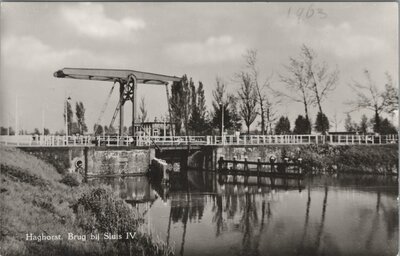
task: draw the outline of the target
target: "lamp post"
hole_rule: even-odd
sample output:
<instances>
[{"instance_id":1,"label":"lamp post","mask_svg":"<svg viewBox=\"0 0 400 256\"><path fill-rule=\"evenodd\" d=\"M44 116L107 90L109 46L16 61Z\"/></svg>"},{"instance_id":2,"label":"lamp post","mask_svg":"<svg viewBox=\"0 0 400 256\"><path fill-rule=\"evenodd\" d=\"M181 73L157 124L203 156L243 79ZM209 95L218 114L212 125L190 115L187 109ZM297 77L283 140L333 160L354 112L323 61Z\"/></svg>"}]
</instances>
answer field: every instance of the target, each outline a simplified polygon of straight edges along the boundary
<instances>
[{"instance_id":1,"label":"lamp post","mask_svg":"<svg viewBox=\"0 0 400 256\"><path fill-rule=\"evenodd\" d=\"M221 112L221 137L223 137L224 131L224 107L222 102L219 103L219 104Z\"/></svg>"},{"instance_id":2,"label":"lamp post","mask_svg":"<svg viewBox=\"0 0 400 256\"><path fill-rule=\"evenodd\" d=\"M67 142L68 140L68 104L71 99L71 97L68 97L65 102L65 125L66 137Z\"/></svg>"}]
</instances>

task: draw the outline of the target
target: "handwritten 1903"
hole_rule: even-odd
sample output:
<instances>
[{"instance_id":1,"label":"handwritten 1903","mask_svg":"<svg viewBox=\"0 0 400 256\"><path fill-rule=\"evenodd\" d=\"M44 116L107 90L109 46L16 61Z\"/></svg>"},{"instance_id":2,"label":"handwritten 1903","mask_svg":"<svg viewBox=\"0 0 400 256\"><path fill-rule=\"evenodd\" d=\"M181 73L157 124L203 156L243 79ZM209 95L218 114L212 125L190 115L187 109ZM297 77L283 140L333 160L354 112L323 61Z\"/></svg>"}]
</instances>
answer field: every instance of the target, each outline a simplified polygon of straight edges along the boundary
<instances>
[{"instance_id":1,"label":"handwritten 1903","mask_svg":"<svg viewBox=\"0 0 400 256\"><path fill-rule=\"evenodd\" d=\"M301 7L295 8L289 7L287 13L287 17L290 18L296 18L299 22L307 20L312 18L317 19L325 19L329 16L328 15L322 8L315 8L312 3L307 7Z\"/></svg>"}]
</instances>

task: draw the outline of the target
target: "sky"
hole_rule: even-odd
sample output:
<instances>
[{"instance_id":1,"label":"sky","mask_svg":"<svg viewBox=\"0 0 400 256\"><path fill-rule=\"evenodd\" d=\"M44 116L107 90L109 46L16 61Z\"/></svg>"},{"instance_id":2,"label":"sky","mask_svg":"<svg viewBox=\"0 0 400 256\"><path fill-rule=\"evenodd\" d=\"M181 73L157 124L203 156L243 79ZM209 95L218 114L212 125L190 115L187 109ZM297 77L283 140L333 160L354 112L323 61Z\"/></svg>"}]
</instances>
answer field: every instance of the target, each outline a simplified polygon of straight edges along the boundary
<instances>
[{"instance_id":1,"label":"sky","mask_svg":"<svg viewBox=\"0 0 400 256\"><path fill-rule=\"evenodd\" d=\"M385 72L389 72L398 85L398 7L396 3L206 3L58 3L51 2L33 3L7 3L1 2L0 110L0 126L15 125L17 119L18 127L31 131L35 128L48 127L53 132L64 128L63 116L64 100L70 96L72 103L82 101L86 108L86 122L90 130L98 118L113 83L105 82L55 78L52 73L65 67L130 69L177 76L186 74L196 82L201 81L205 88L207 106L211 109L212 94L217 76L225 81L229 92L237 93L239 86L233 78L234 74L244 69L244 55L247 49L257 49L261 81L270 77L273 89L283 90L284 86L278 77L285 74L284 65L288 63L290 57L298 57L302 43L311 47L321 61L325 61L331 67L338 67L340 73L337 87L321 105L331 120L336 116L339 130L343 129L345 114L351 108L344 103L355 97L349 85L354 81L364 81L363 70L369 69L373 79L379 89L385 88ZM167 103L165 87L158 85L138 85L138 99L144 97L148 111L149 119L159 118L167 113ZM288 115L293 124L297 114L303 114L303 106L299 103L288 102L275 107L279 115ZM118 99L115 89L101 124L109 124ZM352 118L357 121L363 113L372 116L371 112L352 112ZM128 104L125 114L128 123L131 109ZM311 107L311 117L315 119L317 108ZM256 121L251 128L256 128Z\"/></svg>"}]
</instances>

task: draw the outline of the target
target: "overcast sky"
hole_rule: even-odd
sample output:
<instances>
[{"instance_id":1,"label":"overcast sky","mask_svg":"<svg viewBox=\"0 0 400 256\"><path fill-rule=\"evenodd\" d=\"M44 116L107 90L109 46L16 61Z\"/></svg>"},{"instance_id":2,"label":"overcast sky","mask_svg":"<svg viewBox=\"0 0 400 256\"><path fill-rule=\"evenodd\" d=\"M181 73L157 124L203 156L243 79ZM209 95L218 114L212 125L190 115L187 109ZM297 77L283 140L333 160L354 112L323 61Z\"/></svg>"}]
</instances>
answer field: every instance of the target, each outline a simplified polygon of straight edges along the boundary
<instances>
[{"instance_id":1,"label":"overcast sky","mask_svg":"<svg viewBox=\"0 0 400 256\"><path fill-rule=\"evenodd\" d=\"M363 81L363 68L369 69L378 87L383 88L385 81L384 72L389 72L398 84L398 11L396 3L71 3L3 3L1 5L1 92L1 109L0 126L15 125L16 101L18 97L18 119L23 128L29 130L42 127L42 112L45 118L45 125L52 131L63 129L63 100L69 95L73 102L82 101L86 107L86 117L88 126L91 131L113 83L53 78L54 71L66 67L111 68L131 69L178 76L186 74L196 81L202 81L205 85L207 106L211 106L211 96L217 75L227 82L229 91L236 92L238 85L232 82L233 75L244 67L243 55L247 49L257 49L262 79L273 74L272 85L278 89L283 86L279 81L279 75L284 73L283 65L288 62L289 57L298 55L302 43L308 45L317 53L319 58L333 67L337 65L340 71L340 78L337 88L322 105L330 119L336 112L338 119L344 119L344 113L350 109L343 103L354 95L348 84L355 80ZM167 102L164 87L155 85L138 85L139 98L144 96L151 120L166 113ZM303 113L302 104L290 103L279 107L279 113L290 117L293 123L296 116ZM103 119L103 124L109 124L118 99L115 93ZM309 18L298 19L296 15L303 9L303 17L308 14ZM310 112L314 121L317 111L314 107ZM354 119L358 119L361 113L353 113ZM132 109L128 106L127 117Z\"/></svg>"}]
</instances>

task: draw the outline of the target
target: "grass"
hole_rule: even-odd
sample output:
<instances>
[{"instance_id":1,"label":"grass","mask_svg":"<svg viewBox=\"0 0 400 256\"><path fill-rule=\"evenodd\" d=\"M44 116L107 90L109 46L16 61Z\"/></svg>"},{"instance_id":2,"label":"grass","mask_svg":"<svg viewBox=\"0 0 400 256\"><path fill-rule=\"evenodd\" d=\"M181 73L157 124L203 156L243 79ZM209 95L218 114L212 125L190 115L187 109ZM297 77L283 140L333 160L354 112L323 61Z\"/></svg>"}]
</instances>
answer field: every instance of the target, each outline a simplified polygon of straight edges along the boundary
<instances>
[{"instance_id":1,"label":"grass","mask_svg":"<svg viewBox=\"0 0 400 256\"><path fill-rule=\"evenodd\" d=\"M1 228L0 235L0 255L152 255L173 255L172 250L162 242L156 241L149 235L138 231L138 225L141 221L141 218L134 209L114 195L108 187L90 187L84 184L77 187L72 177L60 175L53 166L31 155L14 148L0 147L1 186L0 201L0 224ZM109 231L116 232L128 232L137 232L135 239L125 240L92 240L82 241L72 240L68 241L66 235L70 232L76 234L85 234ZM26 241L26 233L56 235L63 235L63 241Z\"/></svg>"}]
</instances>

